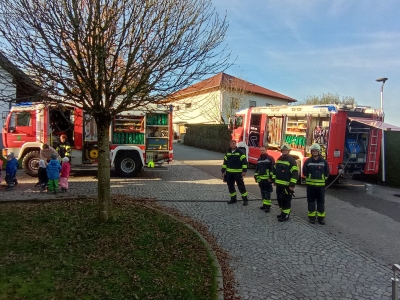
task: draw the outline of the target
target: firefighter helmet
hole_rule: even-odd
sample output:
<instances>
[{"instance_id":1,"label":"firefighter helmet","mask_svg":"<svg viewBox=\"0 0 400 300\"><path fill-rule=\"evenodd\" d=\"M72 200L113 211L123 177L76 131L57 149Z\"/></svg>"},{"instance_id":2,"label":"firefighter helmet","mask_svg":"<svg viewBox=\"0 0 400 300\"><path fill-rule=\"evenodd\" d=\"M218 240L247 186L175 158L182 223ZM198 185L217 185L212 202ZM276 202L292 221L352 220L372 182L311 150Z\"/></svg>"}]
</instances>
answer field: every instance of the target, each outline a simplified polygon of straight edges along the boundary
<instances>
[{"instance_id":1,"label":"firefighter helmet","mask_svg":"<svg viewBox=\"0 0 400 300\"><path fill-rule=\"evenodd\" d=\"M291 149L291 147L289 145L285 144L283 144L280 148L281 152L282 150L286 150L290 151Z\"/></svg>"},{"instance_id":2,"label":"firefighter helmet","mask_svg":"<svg viewBox=\"0 0 400 300\"><path fill-rule=\"evenodd\" d=\"M319 144L318 143L314 143L314 144L310 146L310 152L314 150L316 150L320 152L321 152L321 148Z\"/></svg>"}]
</instances>

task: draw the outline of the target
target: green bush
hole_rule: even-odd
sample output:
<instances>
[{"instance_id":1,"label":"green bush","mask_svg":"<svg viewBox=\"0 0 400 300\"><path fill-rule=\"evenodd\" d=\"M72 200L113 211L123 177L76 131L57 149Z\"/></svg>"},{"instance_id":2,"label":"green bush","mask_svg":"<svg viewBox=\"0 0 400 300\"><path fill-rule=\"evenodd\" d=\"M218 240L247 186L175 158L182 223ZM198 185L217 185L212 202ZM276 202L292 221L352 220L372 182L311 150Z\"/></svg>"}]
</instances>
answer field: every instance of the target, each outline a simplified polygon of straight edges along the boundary
<instances>
[{"instance_id":1,"label":"green bush","mask_svg":"<svg viewBox=\"0 0 400 300\"><path fill-rule=\"evenodd\" d=\"M231 138L231 133L228 129L228 125L200 124L189 124L187 128L184 140L184 144L190 146L203 149L224 153L229 146L229 142Z\"/></svg>"}]
</instances>

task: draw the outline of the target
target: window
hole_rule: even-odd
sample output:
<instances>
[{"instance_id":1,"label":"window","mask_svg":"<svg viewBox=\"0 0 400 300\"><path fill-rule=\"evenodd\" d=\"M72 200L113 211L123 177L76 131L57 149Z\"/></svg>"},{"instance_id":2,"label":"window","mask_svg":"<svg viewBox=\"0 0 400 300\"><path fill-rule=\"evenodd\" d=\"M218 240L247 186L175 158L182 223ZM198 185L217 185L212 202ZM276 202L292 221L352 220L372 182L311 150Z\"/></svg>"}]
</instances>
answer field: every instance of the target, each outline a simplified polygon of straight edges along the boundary
<instances>
[{"instance_id":1,"label":"window","mask_svg":"<svg viewBox=\"0 0 400 300\"><path fill-rule=\"evenodd\" d=\"M256 101L254 101L250 100L249 103L249 107L256 107L257 105L256 106Z\"/></svg>"},{"instance_id":2,"label":"window","mask_svg":"<svg viewBox=\"0 0 400 300\"><path fill-rule=\"evenodd\" d=\"M248 145L251 147L259 147L260 145L260 130L261 118L261 114L255 114L251 116L250 123L250 131L248 139Z\"/></svg>"},{"instance_id":3,"label":"window","mask_svg":"<svg viewBox=\"0 0 400 300\"><path fill-rule=\"evenodd\" d=\"M17 115L17 122L16 126L30 126L30 122L31 116L29 112L18 112Z\"/></svg>"},{"instance_id":4,"label":"window","mask_svg":"<svg viewBox=\"0 0 400 300\"><path fill-rule=\"evenodd\" d=\"M180 110L180 106L175 106L174 109L175 111L179 111Z\"/></svg>"},{"instance_id":5,"label":"window","mask_svg":"<svg viewBox=\"0 0 400 300\"><path fill-rule=\"evenodd\" d=\"M191 108L192 103L191 105L191 103L186 103L185 106L185 108Z\"/></svg>"}]
</instances>

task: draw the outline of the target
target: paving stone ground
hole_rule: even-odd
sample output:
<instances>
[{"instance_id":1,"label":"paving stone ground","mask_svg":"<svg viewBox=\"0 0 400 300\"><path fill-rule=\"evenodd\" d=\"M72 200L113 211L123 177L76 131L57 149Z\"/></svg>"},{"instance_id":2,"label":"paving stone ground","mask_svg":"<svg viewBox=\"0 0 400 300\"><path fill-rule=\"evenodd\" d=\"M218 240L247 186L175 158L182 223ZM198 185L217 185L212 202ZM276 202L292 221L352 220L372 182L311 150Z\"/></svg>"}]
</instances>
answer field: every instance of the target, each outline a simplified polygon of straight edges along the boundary
<instances>
[{"instance_id":1,"label":"paving stone ground","mask_svg":"<svg viewBox=\"0 0 400 300\"><path fill-rule=\"evenodd\" d=\"M161 205L174 208L207 226L211 234L215 236L220 246L230 253L232 259L230 263L237 281L236 288L242 299L391 299L391 286L390 279L393 275L389 266L369 255L317 229L303 219L294 216L287 222L279 223L276 218L278 211L275 205L269 215L258 209L260 203L258 195L249 194L250 204L243 207L241 201L234 205L226 205L229 198L226 186L220 179L175 160L169 167L169 171L142 172L138 178L128 179L112 177L111 182L112 193L153 198L158 199ZM13 200L58 199L84 195L89 196L97 196L97 181L95 177L87 175L83 176L78 175L70 177L70 190L65 194L52 195L41 193L38 189L33 187L37 179L23 175L22 171L18 171L20 184L11 192L0 190L0 201Z\"/></svg>"}]
</instances>

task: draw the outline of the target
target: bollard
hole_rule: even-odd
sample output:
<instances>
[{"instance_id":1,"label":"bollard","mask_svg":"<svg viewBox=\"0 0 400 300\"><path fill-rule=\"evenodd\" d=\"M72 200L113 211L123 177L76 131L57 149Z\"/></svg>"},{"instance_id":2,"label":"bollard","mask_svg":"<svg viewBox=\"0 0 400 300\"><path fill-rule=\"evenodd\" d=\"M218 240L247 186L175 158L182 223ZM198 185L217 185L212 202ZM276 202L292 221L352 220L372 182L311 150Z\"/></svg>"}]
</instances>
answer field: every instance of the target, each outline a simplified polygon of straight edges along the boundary
<instances>
[{"instance_id":1,"label":"bollard","mask_svg":"<svg viewBox=\"0 0 400 300\"><path fill-rule=\"evenodd\" d=\"M363 185L365 185L365 189L366 193L371 194L373 194L374 185L366 183Z\"/></svg>"},{"instance_id":2,"label":"bollard","mask_svg":"<svg viewBox=\"0 0 400 300\"><path fill-rule=\"evenodd\" d=\"M395 278L391 278L392 280L392 300L398 300L398 285L399 279Z\"/></svg>"},{"instance_id":3,"label":"bollard","mask_svg":"<svg viewBox=\"0 0 400 300\"><path fill-rule=\"evenodd\" d=\"M394 275L392 279L391 277L392 283L392 300L398 300L398 285L399 279L396 278L396 271L400 271L400 265L396 264L394 264L392 268Z\"/></svg>"}]
</instances>

